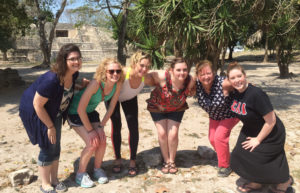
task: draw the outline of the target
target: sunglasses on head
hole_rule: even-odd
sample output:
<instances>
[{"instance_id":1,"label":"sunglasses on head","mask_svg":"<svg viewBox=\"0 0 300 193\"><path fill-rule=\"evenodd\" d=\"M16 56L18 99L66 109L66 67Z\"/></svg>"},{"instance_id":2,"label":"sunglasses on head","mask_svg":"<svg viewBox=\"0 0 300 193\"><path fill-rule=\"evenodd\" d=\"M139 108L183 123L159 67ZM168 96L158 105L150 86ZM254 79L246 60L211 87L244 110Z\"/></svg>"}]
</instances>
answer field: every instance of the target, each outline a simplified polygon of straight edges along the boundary
<instances>
[{"instance_id":1,"label":"sunglasses on head","mask_svg":"<svg viewBox=\"0 0 300 193\"><path fill-rule=\"evenodd\" d=\"M107 70L108 73L112 75L115 73L119 74L123 71L120 69L115 70L111 69L113 70Z\"/></svg>"}]
</instances>

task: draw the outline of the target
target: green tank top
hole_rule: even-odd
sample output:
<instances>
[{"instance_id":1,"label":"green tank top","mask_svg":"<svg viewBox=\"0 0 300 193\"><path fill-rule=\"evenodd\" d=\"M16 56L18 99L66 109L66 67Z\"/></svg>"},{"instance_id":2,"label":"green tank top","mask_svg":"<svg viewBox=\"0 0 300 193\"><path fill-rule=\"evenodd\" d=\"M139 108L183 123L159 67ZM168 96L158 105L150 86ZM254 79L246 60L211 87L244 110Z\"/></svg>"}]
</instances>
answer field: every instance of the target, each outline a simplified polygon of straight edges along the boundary
<instances>
[{"instance_id":1,"label":"green tank top","mask_svg":"<svg viewBox=\"0 0 300 193\"><path fill-rule=\"evenodd\" d=\"M93 112L101 101L102 99L102 91L100 86L99 88L95 94L93 95L92 96L90 100L86 109L87 114L88 113ZM84 92L86 88L83 89L75 94L71 103L68 114L78 114L77 111L78 105L82 95ZM104 101L111 99L114 94L116 90L116 85L115 83L112 90L109 94L104 97ZM104 89L105 85L105 84L102 82L101 84Z\"/></svg>"}]
</instances>

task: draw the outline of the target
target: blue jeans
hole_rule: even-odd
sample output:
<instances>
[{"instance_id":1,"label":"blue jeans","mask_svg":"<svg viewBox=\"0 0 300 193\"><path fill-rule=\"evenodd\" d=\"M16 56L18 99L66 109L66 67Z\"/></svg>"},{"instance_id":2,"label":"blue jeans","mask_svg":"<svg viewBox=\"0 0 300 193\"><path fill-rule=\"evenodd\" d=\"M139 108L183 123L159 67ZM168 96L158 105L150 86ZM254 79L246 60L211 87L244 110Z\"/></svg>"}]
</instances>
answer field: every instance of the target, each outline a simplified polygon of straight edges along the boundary
<instances>
[{"instance_id":1,"label":"blue jeans","mask_svg":"<svg viewBox=\"0 0 300 193\"><path fill-rule=\"evenodd\" d=\"M40 166L46 166L51 165L53 161L58 160L59 160L61 147L60 146L61 135L62 121L62 116L58 116L55 120L54 125L56 129L56 144L49 144L51 145L47 148L41 148L40 151L37 164Z\"/></svg>"}]
</instances>

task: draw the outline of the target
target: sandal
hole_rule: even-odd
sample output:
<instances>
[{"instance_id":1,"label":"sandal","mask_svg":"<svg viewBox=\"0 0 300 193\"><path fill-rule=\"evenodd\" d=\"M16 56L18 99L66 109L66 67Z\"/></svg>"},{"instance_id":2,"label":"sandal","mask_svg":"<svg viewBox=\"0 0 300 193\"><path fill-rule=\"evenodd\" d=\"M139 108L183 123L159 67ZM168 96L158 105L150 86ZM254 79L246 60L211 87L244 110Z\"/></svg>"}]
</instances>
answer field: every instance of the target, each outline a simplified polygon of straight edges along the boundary
<instances>
[{"instance_id":1,"label":"sandal","mask_svg":"<svg viewBox=\"0 0 300 193\"><path fill-rule=\"evenodd\" d=\"M169 173L169 164L165 162L164 161L162 168L161 169L162 173L167 174Z\"/></svg>"},{"instance_id":2,"label":"sandal","mask_svg":"<svg viewBox=\"0 0 300 193\"><path fill-rule=\"evenodd\" d=\"M120 173L122 168L122 165L120 164L114 164L112 170L114 173Z\"/></svg>"},{"instance_id":3,"label":"sandal","mask_svg":"<svg viewBox=\"0 0 300 193\"><path fill-rule=\"evenodd\" d=\"M268 189L268 191L270 193L293 193L295 192L293 188L292 187L293 183L294 185L294 180L292 176L290 176L290 181L291 179L290 185L286 188L288 189L284 190L280 189L275 186L276 187L272 186Z\"/></svg>"},{"instance_id":4,"label":"sandal","mask_svg":"<svg viewBox=\"0 0 300 193\"><path fill-rule=\"evenodd\" d=\"M176 166L174 162L170 162L169 165L169 173L172 174L176 174L178 172L178 168Z\"/></svg>"},{"instance_id":5,"label":"sandal","mask_svg":"<svg viewBox=\"0 0 300 193\"><path fill-rule=\"evenodd\" d=\"M136 176L138 172L138 168L136 166L134 167L129 167L128 170L128 174L131 178L132 177Z\"/></svg>"},{"instance_id":6,"label":"sandal","mask_svg":"<svg viewBox=\"0 0 300 193\"><path fill-rule=\"evenodd\" d=\"M237 191L241 193L246 193L255 192L253 191L258 192L262 190L262 186L261 184L259 188L254 188L249 185L250 184L252 183L250 181L249 183L245 183L242 185L237 187ZM241 190L241 188L244 189L246 189L246 191Z\"/></svg>"}]
</instances>

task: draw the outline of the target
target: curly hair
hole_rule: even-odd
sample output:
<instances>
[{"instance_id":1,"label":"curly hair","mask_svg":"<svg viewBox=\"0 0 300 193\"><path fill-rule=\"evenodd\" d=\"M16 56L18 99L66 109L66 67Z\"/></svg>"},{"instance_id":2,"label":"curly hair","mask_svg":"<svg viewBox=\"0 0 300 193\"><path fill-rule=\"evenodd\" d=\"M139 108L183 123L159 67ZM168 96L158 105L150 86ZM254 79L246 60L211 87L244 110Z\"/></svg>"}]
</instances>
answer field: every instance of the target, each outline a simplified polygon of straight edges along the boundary
<instances>
[{"instance_id":1,"label":"curly hair","mask_svg":"<svg viewBox=\"0 0 300 193\"><path fill-rule=\"evenodd\" d=\"M59 51L56 58L56 62L51 68L52 71L56 73L62 85L64 82L64 77L66 73L68 68L67 65L67 59L68 55L72 52L78 52L81 58L81 53L79 48L77 45L73 44L66 44L62 46Z\"/></svg>"},{"instance_id":2,"label":"curly hair","mask_svg":"<svg viewBox=\"0 0 300 193\"><path fill-rule=\"evenodd\" d=\"M196 64L195 70L196 76L200 70L201 71L204 67L208 66L212 69L210 70L213 70L212 65L212 63L208 60L202 60ZM214 71L213 73L215 74Z\"/></svg>"},{"instance_id":3,"label":"curly hair","mask_svg":"<svg viewBox=\"0 0 300 193\"><path fill-rule=\"evenodd\" d=\"M105 58L98 66L94 75L94 79L95 79L99 82L105 82L107 78L106 76L107 66L110 64L114 63L118 64L119 67L122 71L120 74L120 78L119 78L118 82L123 82L125 78L123 71L123 70L122 66L118 61L116 58Z\"/></svg>"},{"instance_id":4,"label":"curly hair","mask_svg":"<svg viewBox=\"0 0 300 193\"><path fill-rule=\"evenodd\" d=\"M151 58L150 54L146 53L142 51L138 51L134 53L131 57L131 62L130 66L131 68L135 68L137 63L144 59L148 59L151 64Z\"/></svg>"}]
</instances>

